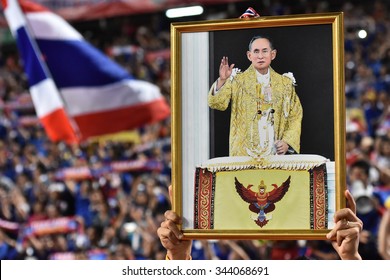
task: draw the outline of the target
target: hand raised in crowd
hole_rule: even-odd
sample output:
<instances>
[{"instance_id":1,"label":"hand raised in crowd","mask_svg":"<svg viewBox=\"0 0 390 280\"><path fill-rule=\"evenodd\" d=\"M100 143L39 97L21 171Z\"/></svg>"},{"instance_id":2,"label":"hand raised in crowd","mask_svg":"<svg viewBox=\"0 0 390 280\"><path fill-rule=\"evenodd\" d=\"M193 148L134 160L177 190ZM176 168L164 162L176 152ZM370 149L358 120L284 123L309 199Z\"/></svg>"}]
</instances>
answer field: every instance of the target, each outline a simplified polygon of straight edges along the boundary
<instances>
[{"instance_id":1,"label":"hand raised in crowd","mask_svg":"<svg viewBox=\"0 0 390 280\"><path fill-rule=\"evenodd\" d=\"M349 208L344 208L337 211L334 216L335 227L327 234L327 238L332 240L332 245L339 255L341 259L346 260L361 260L360 254L358 253L359 239L363 226L362 222L356 215L356 204L350 192L347 190L345 194Z\"/></svg>"},{"instance_id":2,"label":"hand raised in crowd","mask_svg":"<svg viewBox=\"0 0 390 280\"><path fill-rule=\"evenodd\" d=\"M182 224L182 220L173 210L169 210L164 213L165 221L162 222L160 227L157 229L157 233L163 246L167 251L167 257L171 260L186 260L191 259L191 254L192 240L183 240L183 235L177 226ZM169 196L172 202L172 186L169 186Z\"/></svg>"},{"instance_id":3,"label":"hand raised in crowd","mask_svg":"<svg viewBox=\"0 0 390 280\"><path fill-rule=\"evenodd\" d=\"M181 219L176 213L171 210L167 210L164 215L166 220L162 222L160 227L158 228L157 233L163 246L163 247L167 249L167 257L171 260L187 260L191 258L191 252L192 240L183 240L183 235L177 226L181 224Z\"/></svg>"}]
</instances>

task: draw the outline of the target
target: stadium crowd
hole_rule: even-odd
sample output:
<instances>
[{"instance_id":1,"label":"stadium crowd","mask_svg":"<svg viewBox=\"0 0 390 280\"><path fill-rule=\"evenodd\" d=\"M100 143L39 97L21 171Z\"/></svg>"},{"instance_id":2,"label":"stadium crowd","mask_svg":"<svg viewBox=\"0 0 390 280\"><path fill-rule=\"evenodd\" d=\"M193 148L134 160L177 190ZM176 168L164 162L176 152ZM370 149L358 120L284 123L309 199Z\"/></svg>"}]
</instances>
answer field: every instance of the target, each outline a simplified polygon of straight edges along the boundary
<instances>
[{"instance_id":1,"label":"stadium crowd","mask_svg":"<svg viewBox=\"0 0 390 280\"><path fill-rule=\"evenodd\" d=\"M171 208L167 188L171 182L170 120L144 126L124 139L95 139L79 145L50 142L35 116L27 81L14 46L13 51L8 48L0 53L0 259L165 259L165 252L155 232L164 218L162 213ZM389 258L389 253L378 245L378 234L382 218L390 208L390 34L389 4L385 1L320 1L312 2L302 1L292 4L288 1L274 1L259 8L251 4L263 16L267 15L343 11L345 19L345 63L347 118L346 156L348 185L357 202L358 215L364 223L360 249L363 259ZM170 44L169 23L161 13L147 19L130 20L127 16L92 23L102 29L93 33L87 24L74 24L87 39L127 69L137 78L150 81L159 86L166 99L170 101ZM304 241L226 240L215 241L197 240L193 243L192 259L298 259L302 257L321 259L338 259L337 255L328 241ZM230 4L225 16L238 17L242 14L241 5ZM367 38L357 36L358 30L367 30ZM213 18L213 11L207 14L208 19Z\"/></svg>"}]
</instances>

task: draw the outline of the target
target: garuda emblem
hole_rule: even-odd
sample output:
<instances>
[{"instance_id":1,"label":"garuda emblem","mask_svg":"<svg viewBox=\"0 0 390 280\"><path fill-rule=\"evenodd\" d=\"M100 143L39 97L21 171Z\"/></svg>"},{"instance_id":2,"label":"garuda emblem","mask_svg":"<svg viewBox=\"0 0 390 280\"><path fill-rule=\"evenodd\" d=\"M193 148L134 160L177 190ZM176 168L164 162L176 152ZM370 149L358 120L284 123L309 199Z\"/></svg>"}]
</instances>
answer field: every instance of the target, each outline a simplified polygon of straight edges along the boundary
<instances>
[{"instance_id":1,"label":"garuda emblem","mask_svg":"<svg viewBox=\"0 0 390 280\"><path fill-rule=\"evenodd\" d=\"M263 179L258 186L258 192L255 192L250 189L254 186L249 184L246 188L235 178L235 186L238 193L244 201L249 202L249 210L257 214L257 217L253 219L257 225L261 227L265 226L272 217L272 215L266 215L267 213L272 212L275 208L275 203L281 200L289 189L291 176L289 176L285 182L284 181L280 187L275 184L271 185L275 188L267 193Z\"/></svg>"}]
</instances>

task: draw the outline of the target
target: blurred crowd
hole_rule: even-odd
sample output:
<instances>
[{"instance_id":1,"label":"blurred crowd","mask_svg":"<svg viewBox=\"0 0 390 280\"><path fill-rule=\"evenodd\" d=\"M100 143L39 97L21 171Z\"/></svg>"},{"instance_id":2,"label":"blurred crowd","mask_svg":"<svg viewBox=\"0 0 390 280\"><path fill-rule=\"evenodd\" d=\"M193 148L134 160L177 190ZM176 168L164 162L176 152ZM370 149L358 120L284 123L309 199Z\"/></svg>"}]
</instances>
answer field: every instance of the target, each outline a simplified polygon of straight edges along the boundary
<instances>
[{"instance_id":1,"label":"blurred crowd","mask_svg":"<svg viewBox=\"0 0 390 280\"><path fill-rule=\"evenodd\" d=\"M136 136L114 139L95 139L79 145L50 142L35 116L25 77L15 49L0 52L0 259L165 259L165 252L155 232L163 220L163 213L170 208L168 190L171 180L170 120L143 127L134 132ZM346 149L348 187L357 201L357 213L364 223L360 249L363 259L390 259L389 245L390 173L390 33L389 3L385 1L311 1L293 1L265 1L259 9L254 2L250 4L262 15L343 11L345 19L345 73L346 79L347 129ZM95 32L88 29L89 25L80 23L79 30L88 40L118 62L137 78L150 81L159 86L166 99L170 101L170 45L169 22L160 14L134 20L124 17L95 22ZM297 259L301 258L338 259L337 255L328 241L305 241L225 240L217 241L195 240L193 244L192 259ZM214 11L216 16L238 17L245 11L230 3L228 11ZM115 163L124 163L128 168L107 168ZM359 30L366 30L367 37L358 37ZM210 12L206 18L214 18ZM380 235L387 230L387 236Z\"/></svg>"}]
</instances>

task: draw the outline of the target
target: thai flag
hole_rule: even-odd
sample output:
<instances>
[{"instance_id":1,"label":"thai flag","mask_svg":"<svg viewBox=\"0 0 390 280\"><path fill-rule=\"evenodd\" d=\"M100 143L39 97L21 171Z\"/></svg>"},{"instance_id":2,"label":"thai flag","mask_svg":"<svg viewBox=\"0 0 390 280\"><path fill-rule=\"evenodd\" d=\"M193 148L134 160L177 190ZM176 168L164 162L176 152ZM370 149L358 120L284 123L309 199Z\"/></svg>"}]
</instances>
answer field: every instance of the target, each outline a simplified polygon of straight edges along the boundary
<instances>
[{"instance_id":1,"label":"thai flag","mask_svg":"<svg viewBox=\"0 0 390 280\"><path fill-rule=\"evenodd\" d=\"M131 129L167 118L170 114L169 106L161 94L158 87L150 83L134 79L129 73L83 39L81 35L65 21L57 15L37 4L29 1L1 0L10 29L17 41L18 47L30 85L30 90L37 115L41 121L48 135L52 141L65 141L69 143L77 143L91 137Z\"/></svg>"},{"instance_id":2,"label":"thai flag","mask_svg":"<svg viewBox=\"0 0 390 280\"><path fill-rule=\"evenodd\" d=\"M239 17L242 18L257 18L261 16L251 7L250 7Z\"/></svg>"}]
</instances>

